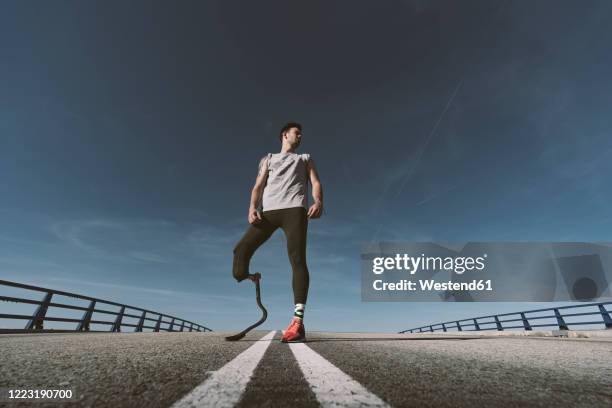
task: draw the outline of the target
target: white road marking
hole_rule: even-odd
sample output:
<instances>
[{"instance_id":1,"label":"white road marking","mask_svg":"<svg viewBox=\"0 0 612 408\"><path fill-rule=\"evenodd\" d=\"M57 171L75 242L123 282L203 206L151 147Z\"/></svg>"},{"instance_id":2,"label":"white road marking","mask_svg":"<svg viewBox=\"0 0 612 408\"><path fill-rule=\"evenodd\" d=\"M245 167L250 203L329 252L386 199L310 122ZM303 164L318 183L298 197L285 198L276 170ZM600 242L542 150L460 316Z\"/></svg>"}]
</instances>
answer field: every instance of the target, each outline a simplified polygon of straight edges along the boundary
<instances>
[{"instance_id":1,"label":"white road marking","mask_svg":"<svg viewBox=\"0 0 612 408\"><path fill-rule=\"evenodd\" d=\"M315 396L322 407L391 407L387 403L371 392L313 350L304 343L288 343L300 367L303 374Z\"/></svg>"},{"instance_id":2,"label":"white road marking","mask_svg":"<svg viewBox=\"0 0 612 408\"><path fill-rule=\"evenodd\" d=\"M213 371L210 377L171 406L175 408L194 407L233 407L240 399L258 364L264 355L277 330L274 330L264 336L247 349L217 371Z\"/></svg>"}]
</instances>

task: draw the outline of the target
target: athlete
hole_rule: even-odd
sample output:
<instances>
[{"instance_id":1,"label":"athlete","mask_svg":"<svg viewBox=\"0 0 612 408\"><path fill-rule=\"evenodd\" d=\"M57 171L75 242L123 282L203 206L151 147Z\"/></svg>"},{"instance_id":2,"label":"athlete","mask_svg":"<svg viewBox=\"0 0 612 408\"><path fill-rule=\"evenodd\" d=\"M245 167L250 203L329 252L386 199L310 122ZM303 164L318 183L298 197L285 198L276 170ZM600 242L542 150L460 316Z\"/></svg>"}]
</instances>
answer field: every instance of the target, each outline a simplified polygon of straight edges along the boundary
<instances>
[{"instance_id":1,"label":"athlete","mask_svg":"<svg viewBox=\"0 0 612 408\"><path fill-rule=\"evenodd\" d=\"M295 150L299 147L302 137L302 126L295 122L290 122L281 128L279 136L282 145L280 153L269 153L260 160L258 174L251 195L248 216L249 227L241 239L234 248L233 275L238 282L248 278L254 280L249 274L249 266L250 260L256 249L260 246L280 227L286 235L288 255L292 269L292 285L295 305L292 320L283 335L281 342L300 342L305 340L304 312L309 286L309 273L306 261L307 228L309 219L319 218L323 211L322 187L311 154L297 154ZM308 204L308 180L310 180L314 202L309 208Z\"/></svg>"}]
</instances>

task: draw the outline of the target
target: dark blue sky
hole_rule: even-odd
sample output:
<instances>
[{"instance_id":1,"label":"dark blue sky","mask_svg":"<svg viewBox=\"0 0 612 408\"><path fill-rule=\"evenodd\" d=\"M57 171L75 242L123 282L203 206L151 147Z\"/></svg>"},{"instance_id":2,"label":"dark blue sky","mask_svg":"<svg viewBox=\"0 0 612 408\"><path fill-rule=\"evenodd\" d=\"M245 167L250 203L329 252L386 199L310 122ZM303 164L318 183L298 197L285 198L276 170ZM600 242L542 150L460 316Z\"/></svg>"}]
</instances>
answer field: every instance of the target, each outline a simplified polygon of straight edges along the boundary
<instances>
[{"instance_id":1,"label":"dark blue sky","mask_svg":"<svg viewBox=\"0 0 612 408\"><path fill-rule=\"evenodd\" d=\"M359 243L376 240L454 241L610 241L612 193L612 139L610 135L612 4L608 1L508 1L255 2L203 1L4 2L0 22L0 272L1 278L84 293L175 314L220 330L240 327L256 317L252 285L235 282L231 275L232 248L247 228L248 199L262 155L281 150L276 133L285 121L296 120L304 124L301 153L310 153L317 164L323 186L326 215L309 224L308 261L312 282L305 316L312 330L396 330L433 322L537 306L532 304L361 303L360 295ZM263 272L263 297L270 313L269 328L285 327L293 311L293 298L284 236L280 230L255 254L250 269Z\"/></svg>"}]
</instances>

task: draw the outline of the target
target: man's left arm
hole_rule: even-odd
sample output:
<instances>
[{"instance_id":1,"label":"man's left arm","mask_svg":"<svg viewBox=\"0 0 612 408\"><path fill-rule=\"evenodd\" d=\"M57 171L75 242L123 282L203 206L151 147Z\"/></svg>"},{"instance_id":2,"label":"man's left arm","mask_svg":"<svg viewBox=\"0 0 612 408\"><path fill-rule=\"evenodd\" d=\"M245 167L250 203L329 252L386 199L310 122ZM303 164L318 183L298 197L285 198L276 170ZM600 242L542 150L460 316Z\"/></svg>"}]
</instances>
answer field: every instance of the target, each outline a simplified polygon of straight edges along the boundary
<instances>
[{"instance_id":1,"label":"man's left arm","mask_svg":"<svg viewBox=\"0 0 612 408\"><path fill-rule=\"evenodd\" d=\"M308 218L318 218L322 215L323 209L323 195L322 186L313 160L310 158L307 165L308 174L312 187L312 194L314 201L313 205L309 207L308 214Z\"/></svg>"}]
</instances>

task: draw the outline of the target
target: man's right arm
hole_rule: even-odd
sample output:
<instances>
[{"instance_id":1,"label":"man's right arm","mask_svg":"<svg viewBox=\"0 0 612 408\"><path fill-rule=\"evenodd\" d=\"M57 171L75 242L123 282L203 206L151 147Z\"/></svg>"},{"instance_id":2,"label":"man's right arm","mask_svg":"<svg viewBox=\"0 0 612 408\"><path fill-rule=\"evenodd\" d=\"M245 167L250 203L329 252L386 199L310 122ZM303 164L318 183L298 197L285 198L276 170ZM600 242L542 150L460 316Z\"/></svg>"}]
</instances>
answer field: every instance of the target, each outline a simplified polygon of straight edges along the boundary
<instances>
[{"instance_id":1,"label":"man's right arm","mask_svg":"<svg viewBox=\"0 0 612 408\"><path fill-rule=\"evenodd\" d=\"M251 194L248 219L251 224L261 221L261 216L257 210L258 205L260 201L262 193L267 181L268 173L268 162L267 157L263 157L260 162L259 167L259 171L253 188Z\"/></svg>"}]
</instances>

